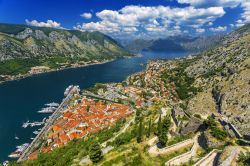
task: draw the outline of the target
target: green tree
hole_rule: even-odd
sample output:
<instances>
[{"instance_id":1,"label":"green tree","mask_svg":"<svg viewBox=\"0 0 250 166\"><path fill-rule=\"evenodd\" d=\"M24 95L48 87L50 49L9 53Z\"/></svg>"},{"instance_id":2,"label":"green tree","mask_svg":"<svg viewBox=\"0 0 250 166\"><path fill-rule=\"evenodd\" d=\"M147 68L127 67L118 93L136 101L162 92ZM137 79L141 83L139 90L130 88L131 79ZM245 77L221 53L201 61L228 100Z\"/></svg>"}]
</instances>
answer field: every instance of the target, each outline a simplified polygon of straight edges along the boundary
<instances>
[{"instance_id":1,"label":"green tree","mask_svg":"<svg viewBox=\"0 0 250 166\"><path fill-rule=\"evenodd\" d=\"M162 126L161 121L161 113L158 121L157 132L157 134L160 135L161 131L161 126L162 128L161 124Z\"/></svg>"},{"instance_id":2,"label":"green tree","mask_svg":"<svg viewBox=\"0 0 250 166\"><path fill-rule=\"evenodd\" d=\"M88 104L86 110L88 113L90 110L90 106Z\"/></svg>"},{"instance_id":3,"label":"green tree","mask_svg":"<svg viewBox=\"0 0 250 166\"><path fill-rule=\"evenodd\" d=\"M95 163L96 163L102 159L102 153L101 148L99 143L95 141L89 148L89 156L91 160Z\"/></svg>"},{"instance_id":4,"label":"green tree","mask_svg":"<svg viewBox=\"0 0 250 166\"><path fill-rule=\"evenodd\" d=\"M171 123L170 116L166 116L166 118L164 118L164 119L161 126L161 131L158 138L159 138L159 142L162 146L166 146L167 140L168 142L168 138L167 136Z\"/></svg>"},{"instance_id":5,"label":"green tree","mask_svg":"<svg viewBox=\"0 0 250 166\"><path fill-rule=\"evenodd\" d=\"M209 127L210 128L216 127L217 126L216 122L213 117L209 116L208 116L206 120L204 122L205 126Z\"/></svg>"},{"instance_id":6,"label":"green tree","mask_svg":"<svg viewBox=\"0 0 250 166\"><path fill-rule=\"evenodd\" d=\"M136 115L135 119L136 123L140 122L141 116L142 109L141 111L141 109L137 109L136 111Z\"/></svg>"},{"instance_id":7,"label":"green tree","mask_svg":"<svg viewBox=\"0 0 250 166\"><path fill-rule=\"evenodd\" d=\"M142 142L143 134L143 123L141 118L140 120L138 130L137 137L137 141L138 143Z\"/></svg>"},{"instance_id":8,"label":"green tree","mask_svg":"<svg viewBox=\"0 0 250 166\"><path fill-rule=\"evenodd\" d=\"M151 118L150 118L148 126L147 137L149 138L151 133L152 123L151 125L152 121L151 123Z\"/></svg>"},{"instance_id":9,"label":"green tree","mask_svg":"<svg viewBox=\"0 0 250 166\"><path fill-rule=\"evenodd\" d=\"M239 160L237 161L245 166L250 166L250 152L245 153L245 155L242 151L239 155L238 159Z\"/></svg>"},{"instance_id":10,"label":"green tree","mask_svg":"<svg viewBox=\"0 0 250 166\"><path fill-rule=\"evenodd\" d=\"M219 123L216 122L215 119L210 116L204 121L205 126L210 129L212 130L210 132L212 136L220 140L224 140L226 139L228 135L226 131L221 129L220 127L219 129Z\"/></svg>"}]
</instances>

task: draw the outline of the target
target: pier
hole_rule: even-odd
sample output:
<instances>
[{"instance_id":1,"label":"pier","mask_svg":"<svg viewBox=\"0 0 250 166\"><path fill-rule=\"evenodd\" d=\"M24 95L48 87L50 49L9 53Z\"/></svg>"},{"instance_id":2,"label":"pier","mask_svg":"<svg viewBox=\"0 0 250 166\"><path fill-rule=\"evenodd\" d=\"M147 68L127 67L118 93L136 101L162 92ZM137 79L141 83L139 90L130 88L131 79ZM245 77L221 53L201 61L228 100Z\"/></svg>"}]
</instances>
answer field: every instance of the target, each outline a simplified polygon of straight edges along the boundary
<instances>
[{"instance_id":1,"label":"pier","mask_svg":"<svg viewBox=\"0 0 250 166\"><path fill-rule=\"evenodd\" d=\"M28 158L28 157L34 150L40 146L40 142L46 135L50 129L50 128L59 117L62 116L64 108L67 104L68 101L72 98L74 94L79 93L78 88L75 86L71 88L71 89L67 95L63 100L61 104L59 106L51 116L48 120L47 122L39 133L27 148L22 154L18 160L16 161L19 162L29 159Z\"/></svg>"}]
</instances>

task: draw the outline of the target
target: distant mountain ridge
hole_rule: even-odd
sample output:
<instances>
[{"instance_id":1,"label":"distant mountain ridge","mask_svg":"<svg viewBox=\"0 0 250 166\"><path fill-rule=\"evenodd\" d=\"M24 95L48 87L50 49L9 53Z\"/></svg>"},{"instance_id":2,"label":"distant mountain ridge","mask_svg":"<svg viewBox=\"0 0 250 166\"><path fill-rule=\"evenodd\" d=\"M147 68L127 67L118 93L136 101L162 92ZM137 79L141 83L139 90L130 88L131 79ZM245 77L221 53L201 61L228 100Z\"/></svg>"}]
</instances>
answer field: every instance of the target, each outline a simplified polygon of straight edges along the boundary
<instances>
[{"instance_id":1,"label":"distant mountain ridge","mask_svg":"<svg viewBox=\"0 0 250 166\"><path fill-rule=\"evenodd\" d=\"M220 41L223 36L224 35L218 35L214 36L198 37L180 36L176 36L170 37L163 39L150 40L142 39L136 39L129 42L123 43L123 46L128 50L132 52L139 52L144 50L153 51L194 51L198 52L199 51L203 51L213 47L214 46Z\"/></svg>"},{"instance_id":2,"label":"distant mountain ridge","mask_svg":"<svg viewBox=\"0 0 250 166\"><path fill-rule=\"evenodd\" d=\"M81 62L91 63L95 61L101 62L102 61L131 55L120 45L112 38L99 32L83 32L76 30L57 29L44 27L36 27L24 25L6 24L0 24L0 65L5 67L5 69L0 68L0 75L10 75L23 74L27 73L30 68L34 66L47 66L51 68L59 68L63 65L67 64L69 66L76 63ZM24 62L23 59L30 61L29 64Z\"/></svg>"}]
</instances>

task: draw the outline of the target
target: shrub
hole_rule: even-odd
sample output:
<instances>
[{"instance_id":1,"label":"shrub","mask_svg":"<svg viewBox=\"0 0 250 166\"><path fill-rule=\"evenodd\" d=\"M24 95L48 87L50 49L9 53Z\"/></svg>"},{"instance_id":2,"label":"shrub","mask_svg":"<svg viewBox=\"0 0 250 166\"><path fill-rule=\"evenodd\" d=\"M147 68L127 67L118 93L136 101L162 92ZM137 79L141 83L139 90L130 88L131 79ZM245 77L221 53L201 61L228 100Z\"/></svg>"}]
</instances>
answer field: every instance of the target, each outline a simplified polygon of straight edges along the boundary
<instances>
[{"instance_id":1,"label":"shrub","mask_svg":"<svg viewBox=\"0 0 250 166\"><path fill-rule=\"evenodd\" d=\"M194 117L201 119L201 115L199 114L194 114Z\"/></svg>"},{"instance_id":2,"label":"shrub","mask_svg":"<svg viewBox=\"0 0 250 166\"><path fill-rule=\"evenodd\" d=\"M244 165L245 166L250 166L250 152L247 152L245 155L242 151L239 155L238 160L238 162Z\"/></svg>"}]
</instances>

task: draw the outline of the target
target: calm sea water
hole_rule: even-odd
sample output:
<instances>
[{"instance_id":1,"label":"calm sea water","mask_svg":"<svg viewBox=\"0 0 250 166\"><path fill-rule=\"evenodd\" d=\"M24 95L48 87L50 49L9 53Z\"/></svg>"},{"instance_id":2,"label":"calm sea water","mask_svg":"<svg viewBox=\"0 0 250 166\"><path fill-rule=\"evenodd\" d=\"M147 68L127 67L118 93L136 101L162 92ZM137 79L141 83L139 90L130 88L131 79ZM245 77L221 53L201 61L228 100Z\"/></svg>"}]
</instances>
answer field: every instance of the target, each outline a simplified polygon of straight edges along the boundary
<instances>
[{"instance_id":1,"label":"calm sea water","mask_svg":"<svg viewBox=\"0 0 250 166\"><path fill-rule=\"evenodd\" d=\"M37 113L46 103L55 102L60 102L63 97L63 93L66 87L71 84L78 85L83 89L92 86L96 83L121 82L130 74L143 70L147 61L151 59L157 59L181 57L190 54L187 52L143 52L143 56L126 59L121 59L104 64L96 65L73 69L69 69L61 71L41 74L26 78L21 80L8 82L0 85L0 163L6 160L10 160L7 155L15 150L15 147L24 143L29 143L33 140L29 139L36 136L32 132L39 128L22 128L22 123L28 120L33 121L41 121L46 115ZM20 139L16 141L15 136L19 137Z\"/></svg>"}]
</instances>

